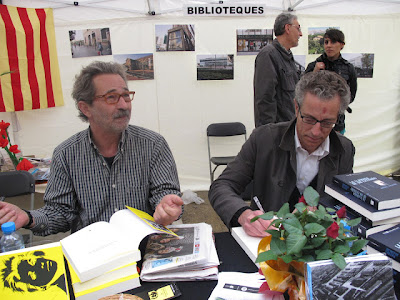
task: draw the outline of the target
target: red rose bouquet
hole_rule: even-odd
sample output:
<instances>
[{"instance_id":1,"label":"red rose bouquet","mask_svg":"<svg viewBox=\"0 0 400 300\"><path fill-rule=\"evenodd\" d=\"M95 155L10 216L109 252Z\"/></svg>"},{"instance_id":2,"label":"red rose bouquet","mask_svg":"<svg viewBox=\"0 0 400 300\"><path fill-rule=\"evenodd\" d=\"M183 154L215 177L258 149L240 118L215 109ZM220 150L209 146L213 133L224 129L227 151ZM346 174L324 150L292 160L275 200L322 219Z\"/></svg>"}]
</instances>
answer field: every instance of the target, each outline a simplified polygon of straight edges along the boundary
<instances>
[{"instance_id":1,"label":"red rose bouquet","mask_svg":"<svg viewBox=\"0 0 400 300\"><path fill-rule=\"evenodd\" d=\"M330 259L342 270L346 265L345 257L359 252L368 242L356 236L348 236L349 230L344 227L346 223L351 227L360 224L361 218L346 220L346 211L344 206L337 211L318 205L320 195L311 187L307 187L296 205L294 211L290 212L288 203L284 204L278 212L271 211L256 217L252 221L261 218L265 220L273 220L270 225L278 229L266 230L271 235L260 241L257 261L266 279L269 290L283 292L287 290L292 299L305 299L303 264L310 261Z\"/></svg>"},{"instance_id":2,"label":"red rose bouquet","mask_svg":"<svg viewBox=\"0 0 400 300\"><path fill-rule=\"evenodd\" d=\"M18 145L12 145L9 137L8 130L10 123L7 123L2 120L0 123L0 147L5 149L5 150L8 154L13 164L17 170L23 170L27 171L32 168L34 167L27 159L23 158L17 158L16 154L22 152L18 149Z\"/></svg>"}]
</instances>

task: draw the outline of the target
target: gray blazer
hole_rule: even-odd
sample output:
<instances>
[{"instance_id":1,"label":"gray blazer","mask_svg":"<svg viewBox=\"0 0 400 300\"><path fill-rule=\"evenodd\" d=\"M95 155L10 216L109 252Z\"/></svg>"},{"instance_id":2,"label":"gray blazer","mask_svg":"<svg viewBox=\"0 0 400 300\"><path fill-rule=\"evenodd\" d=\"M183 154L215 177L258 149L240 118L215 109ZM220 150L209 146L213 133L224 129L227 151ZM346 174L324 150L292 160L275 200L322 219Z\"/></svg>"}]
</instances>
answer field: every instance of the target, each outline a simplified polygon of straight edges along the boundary
<instances>
[{"instance_id":1,"label":"gray blazer","mask_svg":"<svg viewBox=\"0 0 400 300\"><path fill-rule=\"evenodd\" d=\"M253 195L258 197L265 211L278 211L282 205L288 201L296 186L296 168L297 170L294 136L296 119L291 121L261 126L255 129L233 162L231 162L220 176L210 187L209 198L214 209L228 227L233 216L239 209L247 206L240 196L249 182L254 179ZM352 173L354 160L355 148L350 140L332 130L330 134L330 153L320 161L317 184L317 191L323 196L325 184L331 183L333 175ZM253 200L250 207L256 209Z\"/></svg>"}]
</instances>

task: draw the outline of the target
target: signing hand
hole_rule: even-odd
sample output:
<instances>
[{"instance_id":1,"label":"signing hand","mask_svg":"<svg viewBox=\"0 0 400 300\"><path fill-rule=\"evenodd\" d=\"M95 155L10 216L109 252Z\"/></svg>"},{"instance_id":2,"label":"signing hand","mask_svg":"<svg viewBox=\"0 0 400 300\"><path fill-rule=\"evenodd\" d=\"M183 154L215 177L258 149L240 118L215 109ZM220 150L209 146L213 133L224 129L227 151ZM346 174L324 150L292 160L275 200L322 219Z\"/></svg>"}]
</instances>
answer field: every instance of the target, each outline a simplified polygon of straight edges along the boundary
<instances>
[{"instance_id":1,"label":"signing hand","mask_svg":"<svg viewBox=\"0 0 400 300\"><path fill-rule=\"evenodd\" d=\"M16 230L28 224L29 220L27 213L18 207L12 204L5 202L0 202L0 224L3 224L7 222L14 222L15 224Z\"/></svg>"},{"instance_id":2,"label":"signing hand","mask_svg":"<svg viewBox=\"0 0 400 300\"><path fill-rule=\"evenodd\" d=\"M264 231L268 228L268 229L274 229L274 227L267 228L269 225L273 220L264 220L260 218L256 221L254 222L250 222L253 217L264 214L261 210L253 211L249 209L248 209L242 213L239 218L238 221L241 225L246 233L251 236L260 237L264 237L270 235Z\"/></svg>"},{"instance_id":3,"label":"signing hand","mask_svg":"<svg viewBox=\"0 0 400 300\"><path fill-rule=\"evenodd\" d=\"M177 220L182 211L183 200L179 196L172 194L163 197L161 201L157 206L155 212L153 216L156 223L161 224L165 226L170 224L176 220Z\"/></svg>"}]
</instances>

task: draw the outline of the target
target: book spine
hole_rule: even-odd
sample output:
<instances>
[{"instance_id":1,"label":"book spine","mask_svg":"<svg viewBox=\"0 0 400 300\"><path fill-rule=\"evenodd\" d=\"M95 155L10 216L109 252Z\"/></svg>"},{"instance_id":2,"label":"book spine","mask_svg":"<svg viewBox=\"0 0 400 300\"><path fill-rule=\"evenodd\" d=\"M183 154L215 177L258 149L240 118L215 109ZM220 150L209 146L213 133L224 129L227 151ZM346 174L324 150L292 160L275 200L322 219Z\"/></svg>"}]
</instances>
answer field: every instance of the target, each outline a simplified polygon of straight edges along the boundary
<instances>
[{"instance_id":1,"label":"book spine","mask_svg":"<svg viewBox=\"0 0 400 300\"><path fill-rule=\"evenodd\" d=\"M400 262L400 255L398 252L391 249L379 242L378 241L369 239L368 246L369 246L380 252L384 253L389 257L397 261L398 262Z\"/></svg>"},{"instance_id":2,"label":"book spine","mask_svg":"<svg viewBox=\"0 0 400 300\"><path fill-rule=\"evenodd\" d=\"M355 188L334 177L332 181L333 183L345 191L350 193L355 197L359 199L369 205L370 205L376 209L379 210L378 203L376 200L367 195Z\"/></svg>"}]
</instances>

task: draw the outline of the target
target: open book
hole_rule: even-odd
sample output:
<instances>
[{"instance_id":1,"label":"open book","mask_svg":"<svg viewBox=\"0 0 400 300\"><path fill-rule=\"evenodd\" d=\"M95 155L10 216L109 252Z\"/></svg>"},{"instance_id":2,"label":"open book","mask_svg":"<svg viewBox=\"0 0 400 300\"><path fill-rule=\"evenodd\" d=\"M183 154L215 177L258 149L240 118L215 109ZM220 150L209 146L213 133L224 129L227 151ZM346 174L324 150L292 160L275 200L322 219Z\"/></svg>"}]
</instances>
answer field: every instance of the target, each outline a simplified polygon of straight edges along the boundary
<instances>
[{"instance_id":1,"label":"open book","mask_svg":"<svg viewBox=\"0 0 400 300\"><path fill-rule=\"evenodd\" d=\"M169 280L178 281L201 280L217 279L219 261L213 238L211 226L205 223L193 224L172 225L168 227L178 235L174 237L164 234L158 234L150 236L144 255L141 275L141 279L145 281L164 281Z\"/></svg>"},{"instance_id":2,"label":"open book","mask_svg":"<svg viewBox=\"0 0 400 300\"><path fill-rule=\"evenodd\" d=\"M150 234L157 233L164 233L173 236L177 236L174 232L161 225L155 223L153 217L146 213L130 207L127 209L118 211L112 215L109 222L97 222L90 225L61 240L61 243L64 254L74 270L81 283L101 275L116 268L121 267L129 263L139 261L141 258L139 247L141 240Z\"/></svg>"}]
</instances>

